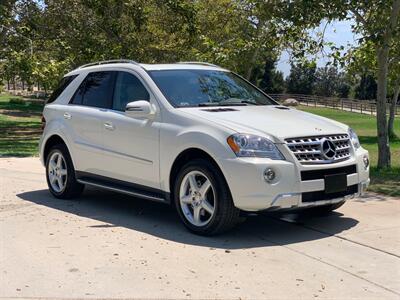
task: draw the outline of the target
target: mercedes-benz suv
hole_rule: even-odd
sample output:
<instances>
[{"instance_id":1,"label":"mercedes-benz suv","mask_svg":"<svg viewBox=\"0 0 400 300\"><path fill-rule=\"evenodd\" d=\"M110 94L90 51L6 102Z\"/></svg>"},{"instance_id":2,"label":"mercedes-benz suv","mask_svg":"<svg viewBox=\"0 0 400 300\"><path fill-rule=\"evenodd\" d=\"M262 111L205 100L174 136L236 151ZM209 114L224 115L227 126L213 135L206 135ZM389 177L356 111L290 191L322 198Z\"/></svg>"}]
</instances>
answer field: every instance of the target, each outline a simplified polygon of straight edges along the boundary
<instances>
[{"instance_id":1,"label":"mercedes-benz suv","mask_svg":"<svg viewBox=\"0 0 400 300\"><path fill-rule=\"evenodd\" d=\"M360 195L369 184L369 163L368 152L362 148L355 132L348 126L335 121L281 105L239 75L217 66L205 63L191 62L171 64L140 64L130 60L99 62L82 66L66 74L45 106L42 119L44 131L40 143L41 160L45 166L49 190L56 198L72 198L80 195L85 184L173 205L187 228L195 233L207 235L219 233L232 227L249 212L318 208L319 211L331 211L342 205L346 200Z\"/></svg>"}]
</instances>

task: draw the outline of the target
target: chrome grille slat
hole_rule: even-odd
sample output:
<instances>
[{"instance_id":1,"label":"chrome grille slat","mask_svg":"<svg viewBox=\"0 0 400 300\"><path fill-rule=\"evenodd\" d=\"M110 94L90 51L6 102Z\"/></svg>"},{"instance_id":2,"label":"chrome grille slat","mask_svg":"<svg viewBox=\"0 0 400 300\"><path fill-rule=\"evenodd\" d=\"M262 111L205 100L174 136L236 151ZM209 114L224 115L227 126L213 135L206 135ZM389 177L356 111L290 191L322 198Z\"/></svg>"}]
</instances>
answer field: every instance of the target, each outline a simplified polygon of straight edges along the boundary
<instances>
[{"instance_id":1,"label":"chrome grille slat","mask_svg":"<svg viewBox=\"0 0 400 300\"><path fill-rule=\"evenodd\" d=\"M321 154L321 151L292 151L296 154Z\"/></svg>"},{"instance_id":2,"label":"chrome grille slat","mask_svg":"<svg viewBox=\"0 0 400 300\"><path fill-rule=\"evenodd\" d=\"M350 158L351 154L350 153L350 140L348 134L338 134L334 135L305 137L289 138L285 140L286 144L301 164L324 164L333 163L346 160ZM333 159L325 159L321 150L321 140L326 139L332 141L336 148L336 154Z\"/></svg>"}]
</instances>

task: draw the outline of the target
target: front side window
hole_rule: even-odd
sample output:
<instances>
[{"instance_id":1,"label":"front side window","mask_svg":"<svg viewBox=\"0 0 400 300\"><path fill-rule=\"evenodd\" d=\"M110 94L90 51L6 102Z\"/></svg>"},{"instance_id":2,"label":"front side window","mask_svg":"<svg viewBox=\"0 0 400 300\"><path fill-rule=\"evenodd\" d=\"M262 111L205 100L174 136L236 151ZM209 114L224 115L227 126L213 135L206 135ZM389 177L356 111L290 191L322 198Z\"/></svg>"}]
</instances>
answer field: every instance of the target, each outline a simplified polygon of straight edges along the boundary
<instances>
[{"instance_id":1,"label":"front side window","mask_svg":"<svg viewBox=\"0 0 400 300\"><path fill-rule=\"evenodd\" d=\"M89 73L85 80L82 83L72 99L71 103L76 104L87 106L103 108L110 108L112 102L114 79L117 72L111 71L103 71L101 72L97 72Z\"/></svg>"},{"instance_id":2,"label":"front side window","mask_svg":"<svg viewBox=\"0 0 400 300\"><path fill-rule=\"evenodd\" d=\"M278 104L249 83L233 73L224 71L206 70L189 70L183 69L181 70L163 70L149 71L149 73L168 101L175 107L212 106L245 105L274 105Z\"/></svg>"},{"instance_id":3,"label":"front side window","mask_svg":"<svg viewBox=\"0 0 400 300\"><path fill-rule=\"evenodd\" d=\"M141 82L137 77L132 74L125 72L118 72L114 91L113 104L112 108L115 110L125 111L126 105L130 102L142 100L149 101L150 97L149 93Z\"/></svg>"}]
</instances>

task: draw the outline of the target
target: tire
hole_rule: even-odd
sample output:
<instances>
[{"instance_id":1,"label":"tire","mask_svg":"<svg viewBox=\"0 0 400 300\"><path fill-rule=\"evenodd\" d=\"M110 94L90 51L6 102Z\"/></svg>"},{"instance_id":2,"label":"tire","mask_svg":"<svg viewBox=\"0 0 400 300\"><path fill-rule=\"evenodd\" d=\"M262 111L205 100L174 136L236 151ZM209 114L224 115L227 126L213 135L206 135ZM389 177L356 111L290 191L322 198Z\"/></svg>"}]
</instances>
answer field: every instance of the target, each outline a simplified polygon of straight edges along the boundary
<instances>
[{"instance_id":1,"label":"tire","mask_svg":"<svg viewBox=\"0 0 400 300\"><path fill-rule=\"evenodd\" d=\"M173 189L174 203L181 220L188 230L196 234L208 236L218 234L227 231L237 224L240 220L240 210L235 207L228 187L220 170L208 161L204 159L196 159L185 164L178 173ZM208 180L210 187L206 190ZM193 184L196 186L194 190L192 188Z\"/></svg>"},{"instance_id":2,"label":"tire","mask_svg":"<svg viewBox=\"0 0 400 300\"><path fill-rule=\"evenodd\" d=\"M310 213L314 215L321 216L330 214L330 213L344 205L346 201L342 201L334 204L325 205L318 207L311 208L306 210L308 212L306 213Z\"/></svg>"},{"instance_id":3,"label":"tire","mask_svg":"<svg viewBox=\"0 0 400 300\"><path fill-rule=\"evenodd\" d=\"M62 199L69 199L77 197L83 192L84 185L77 182L75 176L75 171L69 152L67 148L64 144L58 144L53 146L50 150L48 155L46 159L46 178L49 189L52 195L57 198ZM61 163L57 160L61 157ZM57 178L61 179L61 184L60 182Z\"/></svg>"}]
</instances>

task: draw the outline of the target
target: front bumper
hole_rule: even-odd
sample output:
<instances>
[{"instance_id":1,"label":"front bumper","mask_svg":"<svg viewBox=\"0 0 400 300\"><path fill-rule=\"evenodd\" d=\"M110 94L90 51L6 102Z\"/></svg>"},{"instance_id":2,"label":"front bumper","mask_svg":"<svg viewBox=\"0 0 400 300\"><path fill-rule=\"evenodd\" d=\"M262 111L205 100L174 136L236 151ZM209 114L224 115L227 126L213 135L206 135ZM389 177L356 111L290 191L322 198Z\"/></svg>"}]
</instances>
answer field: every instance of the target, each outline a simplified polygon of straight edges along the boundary
<instances>
[{"instance_id":1,"label":"front bumper","mask_svg":"<svg viewBox=\"0 0 400 300\"><path fill-rule=\"evenodd\" d=\"M369 155L367 151L361 148L349 159L339 163L319 165L302 165L295 161L282 161L259 158L243 158L225 159L219 163L228 183L233 199L235 206L240 209L246 211L251 211L291 209L305 208L337 203L342 201L360 196L365 191L369 184L369 167L365 168L363 158ZM324 170L333 169L350 169L355 170L347 173L347 191L339 193L325 194L325 181L323 176ZM314 178L311 180L301 180L303 171L317 171L322 174L320 178ZM276 175L275 179L268 183L264 178L264 172L268 167L275 171Z\"/></svg>"}]
</instances>

